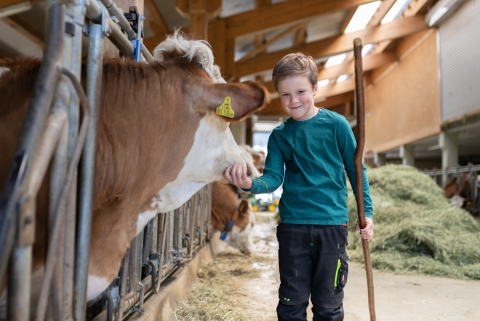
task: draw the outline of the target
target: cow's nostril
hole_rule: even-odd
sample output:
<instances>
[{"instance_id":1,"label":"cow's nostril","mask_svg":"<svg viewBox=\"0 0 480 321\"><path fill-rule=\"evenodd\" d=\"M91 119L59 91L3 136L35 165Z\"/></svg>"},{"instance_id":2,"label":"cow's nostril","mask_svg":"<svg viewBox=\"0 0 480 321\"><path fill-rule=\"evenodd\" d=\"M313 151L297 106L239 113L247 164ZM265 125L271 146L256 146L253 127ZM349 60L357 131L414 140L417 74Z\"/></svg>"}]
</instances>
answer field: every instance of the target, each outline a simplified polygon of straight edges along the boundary
<instances>
[{"instance_id":1,"label":"cow's nostril","mask_svg":"<svg viewBox=\"0 0 480 321\"><path fill-rule=\"evenodd\" d=\"M246 255L251 255L251 251L248 249L243 249L240 251Z\"/></svg>"}]
</instances>

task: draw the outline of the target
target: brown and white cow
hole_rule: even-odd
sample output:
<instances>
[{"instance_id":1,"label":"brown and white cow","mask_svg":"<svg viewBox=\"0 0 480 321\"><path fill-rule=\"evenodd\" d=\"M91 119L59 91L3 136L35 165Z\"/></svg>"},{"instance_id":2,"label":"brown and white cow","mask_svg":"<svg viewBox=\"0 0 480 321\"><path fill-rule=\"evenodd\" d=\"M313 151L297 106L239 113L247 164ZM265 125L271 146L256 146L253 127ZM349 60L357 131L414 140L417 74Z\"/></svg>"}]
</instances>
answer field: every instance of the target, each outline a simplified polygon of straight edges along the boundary
<instances>
[{"instance_id":1,"label":"brown and white cow","mask_svg":"<svg viewBox=\"0 0 480 321\"><path fill-rule=\"evenodd\" d=\"M146 63L117 60L108 60L104 62L95 175L94 202L88 284L88 300L93 299L106 289L117 273L123 256L131 240L156 213L169 211L179 207L204 185L214 181L227 182L223 175L225 168L236 163L245 164L241 151L235 142L228 126L228 121L237 121L264 106L268 101L268 91L260 84L253 82L225 84L218 67L213 64L213 54L205 42L187 40L177 33L158 46L154 53L158 61ZM22 61L0 61L0 67L5 68L0 80L0 184L3 188L6 177L40 65L40 60L27 59ZM48 183L44 183L38 197L36 237L33 254L33 275L41 278L44 263L45 249ZM226 97L230 97L234 118L228 119L215 113Z\"/></svg>"},{"instance_id":2,"label":"brown and white cow","mask_svg":"<svg viewBox=\"0 0 480 321\"><path fill-rule=\"evenodd\" d=\"M255 224L255 217L251 204L244 198L239 198L238 195L237 187L229 184L225 184L218 182L214 182L212 188L212 211L211 224L215 230L224 231L228 222L232 217L237 208L239 209L239 214L231 230L227 234L225 241L231 246L239 250L243 253L248 255L253 253L253 240L251 232Z\"/></svg>"},{"instance_id":3,"label":"brown and white cow","mask_svg":"<svg viewBox=\"0 0 480 321\"><path fill-rule=\"evenodd\" d=\"M255 223L255 217L252 206L244 197L239 199L239 195L243 196L250 193L244 193L238 190L238 188L232 185L215 182L212 187L212 211L211 224L217 230L224 231L229 220L231 220L236 209L239 208L239 216L232 228L227 234L225 241L231 246L248 255L253 252L253 241L251 231ZM240 145L246 164L248 176L253 179L261 176L258 170L255 166L252 155L243 146L245 145Z\"/></svg>"}]
</instances>

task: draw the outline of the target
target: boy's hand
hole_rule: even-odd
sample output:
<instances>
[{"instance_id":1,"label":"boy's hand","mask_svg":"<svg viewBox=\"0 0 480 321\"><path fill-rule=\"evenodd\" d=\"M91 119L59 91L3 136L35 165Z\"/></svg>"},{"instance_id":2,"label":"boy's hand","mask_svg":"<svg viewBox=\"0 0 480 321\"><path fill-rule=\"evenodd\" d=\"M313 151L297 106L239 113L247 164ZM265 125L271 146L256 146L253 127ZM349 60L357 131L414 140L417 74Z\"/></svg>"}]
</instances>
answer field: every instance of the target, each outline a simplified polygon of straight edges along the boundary
<instances>
[{"instance_id":1,"label":"boy's hand","mask_svg":"<svg viewBox=\"0 0 480 321\"><path fill-rule=\"evenodd\" d=\"M364 229L360 229L358 220L355 227L355 231L357 232L360 231L360 234L361 238L365 239L368 241L369 241L373 238L374 234L374 230L373 232L374 226L373 221L371 218L367 217L365 217L366 222L366 226Z\"/></svg>"},{"instance_id":2,"label":"boy's hand","mask_svg":"<svg viewBox=\"0 0 480 321\"><path fill-rule=\"evenodd\" d=\"M232 167L227 167L226 171L225 169L224 175L228 180L230 183L243 189L248 190L252 188L253 183L251 179L247 177L246 172L246 168L237 164L236 164Z\"/></svg>"}]
</instances>

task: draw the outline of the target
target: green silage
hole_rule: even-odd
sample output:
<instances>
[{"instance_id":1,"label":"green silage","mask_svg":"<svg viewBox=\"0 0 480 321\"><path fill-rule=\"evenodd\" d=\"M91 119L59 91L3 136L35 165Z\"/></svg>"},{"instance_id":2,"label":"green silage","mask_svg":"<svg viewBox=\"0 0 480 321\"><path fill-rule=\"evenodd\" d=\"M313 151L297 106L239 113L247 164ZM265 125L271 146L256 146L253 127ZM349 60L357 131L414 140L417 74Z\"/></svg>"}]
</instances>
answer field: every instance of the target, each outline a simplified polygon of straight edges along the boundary
<instances>
[{"instance_id":1,"label":"green silage","mask_svg":"<svg viewBox=\"0 0 480 321\"><path fill-rule=\"evenodd\" d=\"M480 279L480 225L468 212L451 206L443 195L441 190L430 177L419 172L413 167L397 165L389 165L367 170L374 210L375 235L370 244L372 264L375 269L403 272L409 272L458 278ZM363 262L363 255L361 241L358 233L353 233L354 226L357 219L356 203L350 185L347 203L349 208L349 255L351 260Z\"/></svg>"}]
</instances>

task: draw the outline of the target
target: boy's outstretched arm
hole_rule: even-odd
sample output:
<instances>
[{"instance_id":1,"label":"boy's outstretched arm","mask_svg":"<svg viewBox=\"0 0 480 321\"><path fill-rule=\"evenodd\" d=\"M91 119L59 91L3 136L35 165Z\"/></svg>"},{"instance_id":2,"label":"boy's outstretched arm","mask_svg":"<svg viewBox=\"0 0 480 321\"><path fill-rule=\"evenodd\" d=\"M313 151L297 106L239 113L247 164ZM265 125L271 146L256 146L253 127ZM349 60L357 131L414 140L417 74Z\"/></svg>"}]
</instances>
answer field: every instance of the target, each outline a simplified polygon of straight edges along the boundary
<instances>
[{"instance_id":1,"label":"boy's outstretched arm","mask_svg":"<svg viewBox=\"0 0 480 321\"><path fill-rule=\"evenodd\" d=\"M356 141L349 123L344 118L339 124L337 132L337 137L338 147L342 157L346 172L356 199L357 199L356 182L354 156L356 145ZM366 169L364 165L362 165L363 169L363 189L366 226L364 229L360 230L358 223L356 224L355 231L360 231L360 237L369 241L373 238L374 233L373 231L374 227L372 209L373 211L369 185L366 173Z\"/></svg>"},{"instance_id":2,"label":"boy's outstretched arm","mask_svg":"<svg viewBox=\"0 0 480 321\"><path fill-rule=\"evenodd\" d=\"M267 147L268 151L265 164L265 169L262 176L256 179L252 180L246 176L246 168L236 164L232 167L227 167L224 176L228 179L230 183L239 187L246 191L256 194L267 193L271 193L280 187L283 182L284 174L284 164L283 155L274 136L274 132L270 136Z\"/></svg>"}]
</instances>

